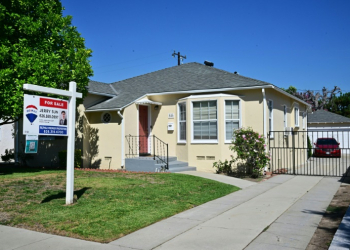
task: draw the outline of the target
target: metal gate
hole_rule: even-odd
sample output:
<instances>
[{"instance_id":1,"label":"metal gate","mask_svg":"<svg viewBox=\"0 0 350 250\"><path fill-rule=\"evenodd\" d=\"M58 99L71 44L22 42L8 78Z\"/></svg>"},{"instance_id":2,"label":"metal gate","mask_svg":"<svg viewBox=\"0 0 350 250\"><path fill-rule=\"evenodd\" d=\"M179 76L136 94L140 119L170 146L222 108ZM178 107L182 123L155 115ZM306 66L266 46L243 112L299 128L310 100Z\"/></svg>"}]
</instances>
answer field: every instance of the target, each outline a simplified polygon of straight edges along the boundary
<instances>
[{"instance_id":1,"label":"metal gate","mask_svg":"<svg viewBox=\"0 0 350 250\"><path fill-rule=\"evenodd\" d=\"M271 155L270 166L270 172L277 174L311 175L316 176L350 177L350 140L349 131L335 131L319 130L317 131L270 131L268 136L269 144L269 150Z\"/></svg>"}]
</instances>

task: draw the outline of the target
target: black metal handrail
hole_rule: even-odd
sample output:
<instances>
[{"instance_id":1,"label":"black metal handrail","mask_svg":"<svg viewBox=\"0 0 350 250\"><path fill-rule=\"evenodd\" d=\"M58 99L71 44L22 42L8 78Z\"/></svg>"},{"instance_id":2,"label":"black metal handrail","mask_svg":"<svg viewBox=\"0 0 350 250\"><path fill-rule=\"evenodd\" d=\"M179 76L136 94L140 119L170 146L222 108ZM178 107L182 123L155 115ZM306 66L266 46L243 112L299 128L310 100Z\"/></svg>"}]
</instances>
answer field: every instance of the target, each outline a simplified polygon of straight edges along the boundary
<instances>
[{"instance_id":1,"label":"black metal handrail","mask_svg":"<svg viewBox=\"0 0 350 250\"><path fill-rule=\"evenodd\" d=\"M156 162L164 165L163 167L168 171L169 167L168 144L163 141L154 135L150 136L136 136L128 135L124 137L128 143L128 149L125 155L127 159L128 158L133 158L141 156L151 156L153 150L153 159L158 161Z\"/></svg>"},{"instance_id":2,"label":"black metal handrail","mask_svg":"<svg viewBox=\"0 0 350 250\"><path fill-rule=\"evenodd\" d=\"M156 159L161 162L159 163L165 164L165 169L168 170L169 168L169 163L168 148L168 144L161 140L157 137L154 134L153 136L153 156L155 161Z\"/></svg>"}]
</instances>

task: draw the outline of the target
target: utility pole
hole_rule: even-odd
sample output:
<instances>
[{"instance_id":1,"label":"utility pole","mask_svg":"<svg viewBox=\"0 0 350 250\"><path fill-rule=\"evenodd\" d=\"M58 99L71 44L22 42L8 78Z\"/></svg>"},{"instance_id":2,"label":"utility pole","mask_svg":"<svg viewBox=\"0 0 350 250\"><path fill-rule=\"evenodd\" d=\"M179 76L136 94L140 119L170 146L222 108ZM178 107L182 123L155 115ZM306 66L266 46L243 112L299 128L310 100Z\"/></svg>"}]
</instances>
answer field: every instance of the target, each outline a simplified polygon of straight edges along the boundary
<instances>
[{"instance_id":1,"label":"utility pole","mask_svg":"<svg viewBox=\"0 0 350 250\"><path fill-rule=\"evenodd\" d=\"M184 58L185 60L186 58L186 54L185 56L181 55L180 56L180 52L176 53L174 49L174 51L172 55L173 57L177 56L178 58L178 65L180 65L180 58L181 60L182 62Z\"/></svg>"}]
</instances>

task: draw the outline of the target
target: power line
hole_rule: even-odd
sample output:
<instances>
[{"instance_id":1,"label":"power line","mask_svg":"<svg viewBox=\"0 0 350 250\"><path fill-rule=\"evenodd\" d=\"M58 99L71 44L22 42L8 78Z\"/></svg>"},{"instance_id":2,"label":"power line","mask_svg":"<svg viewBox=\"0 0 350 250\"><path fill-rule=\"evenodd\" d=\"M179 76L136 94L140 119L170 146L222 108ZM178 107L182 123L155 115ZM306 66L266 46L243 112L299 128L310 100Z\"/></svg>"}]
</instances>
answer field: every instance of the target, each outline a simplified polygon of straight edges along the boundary
<instances>
[{"instance_id":1,"label":"power line","mask_svg":"<svg viewBox=\"0 0 350 250\"><path fill-rule=\"evenodd\" d=\"M99 74L110 72L121 70L127 69L131 68L138 67L151 64L160 62L170 60L168 59L165 59L161 60L152 62L148 62L143 64L131 66L129 67L122 68L110 70L109 71L99 72Z\"/></svg>"}]
</instances>

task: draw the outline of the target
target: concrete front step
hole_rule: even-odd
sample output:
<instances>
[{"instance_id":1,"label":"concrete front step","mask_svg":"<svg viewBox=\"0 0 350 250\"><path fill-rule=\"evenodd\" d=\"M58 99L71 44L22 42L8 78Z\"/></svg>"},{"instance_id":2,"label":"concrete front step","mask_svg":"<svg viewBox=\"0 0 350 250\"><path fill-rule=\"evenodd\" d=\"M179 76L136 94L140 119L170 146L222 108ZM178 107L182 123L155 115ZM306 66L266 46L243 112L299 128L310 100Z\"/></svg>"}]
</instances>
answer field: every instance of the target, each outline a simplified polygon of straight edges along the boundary
<instances>
[{"instance_id":1,"label":"concrete front step","mask_svg":"<svg viewBox=\"0 0 350 250\"><path fill-rule=\"evenodd\" d=\"M160 163L160 161L158 160L153 160L153 157L138 157L134 158L131 158L125 159L125 168L127 171L146 172L155 172L160 170L163 165L164 167L164 163ZM171 156L173 157L169 157L169 172L195 171L196 171L196 167L189 167L187 162L177 161L177 157Z\"/></svg>"}]
</instances>

